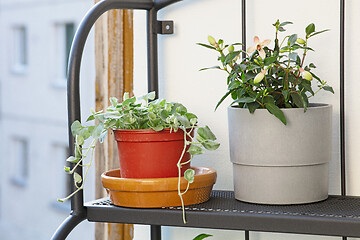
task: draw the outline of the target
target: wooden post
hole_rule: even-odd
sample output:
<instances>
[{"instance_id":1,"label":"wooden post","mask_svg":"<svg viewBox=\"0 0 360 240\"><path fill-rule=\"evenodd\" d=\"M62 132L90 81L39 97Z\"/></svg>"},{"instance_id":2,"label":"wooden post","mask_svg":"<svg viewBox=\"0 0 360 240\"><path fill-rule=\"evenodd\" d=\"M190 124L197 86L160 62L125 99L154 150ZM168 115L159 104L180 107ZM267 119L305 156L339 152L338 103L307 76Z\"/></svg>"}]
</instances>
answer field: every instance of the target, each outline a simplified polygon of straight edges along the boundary
<instances>
[{"instance_id":1,"label":"wooden post","mask_svg":"<svg viewBox=\"0 0 360 240\"><path fill-rule=\"evenodd\" d=\"M121 100L124 92L130 92L132 95L133 87L133 14L132 10L111 10L100 18L95 25L95 54L96 76L95 87L96 95L96 111L106 108L109 104L109 97L116 97ZM96 181L96 189L95 194L97 198L105 197L106 193L101 183L100 175L105 171L119 167L116 144L112 132L109 132L108 136L105 140L103 144L97 144L95 153ZM129 224L101 223L96 223L95 230L95 238L98 240L129 240L133 239L133 225ZM99 1L95 0L95 3Z\"/></svg>"}]
</instances>

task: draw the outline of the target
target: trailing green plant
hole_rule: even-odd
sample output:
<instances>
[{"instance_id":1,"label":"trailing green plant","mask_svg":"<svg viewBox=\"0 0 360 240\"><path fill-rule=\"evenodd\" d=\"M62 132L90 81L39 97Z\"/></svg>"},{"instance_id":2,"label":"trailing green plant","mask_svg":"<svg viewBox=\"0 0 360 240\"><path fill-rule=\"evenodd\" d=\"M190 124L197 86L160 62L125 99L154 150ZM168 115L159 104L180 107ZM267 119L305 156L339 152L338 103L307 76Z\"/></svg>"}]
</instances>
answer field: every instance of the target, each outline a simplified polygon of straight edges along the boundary
<instances>
[{"instance_id":1,"label":"trailing green plant","mask_svg":"<svg viewBox=\"0 0 360 240\"><path fill-rule=\"evenodd\" d=\"M164 99L155 99L155 92L151 92L139 97L129 97L129 93L124 93L123 100L120 104L117 98L113 97L110 98L111 105L104 111L95 112L93 109L86 122L96 120L94 124L86 126L81 124L79 121L74 121L71 126L71 130L72 134L75 138L74 155L69 157L66 161L73 164L72 168L66 166L65 171L73 176L75 186L76 190L64 199L57 199L62 202L70 198L79 191L83 189L86 177L93 160L95 145L98 140L102 144L110 129L152 129L155 131L161 131L165 129L169 129L174 132L183 131L184 135L184 148L177 164L179 173L178 188L178 194L181 200L182 205L184 205L182 196L187 192L189 186L194 180L195 173L193 169L189 169L184 172L184 177L188 182L187 189L182 193L180 189L181 171L181 167L191 161L194 155L202 154L205 150L216 150L220 144L214 141L217 139L208 126L202 127L198 127L198 119L196 115L187 111L186 107L179 103L168 102ZM75 171L78 166L86 167L84 179ZM182 163L181 160L187 151L191 156L190 160ZM83 146L87 139L92 139L90 143L87 147ZM90 154L91 156L90 161L86 164L84 160ZM196 137L192 137L195 130L197 133ZM184 222L186 222L184 213L183 215Z\"/></svg>"},{"instance_id":2,"label":"trailing green plant","mask_svg":"<svg viewBox=\"0 0 360 240\"><path fill-rule=\"evenodd\" d=\"M242 45L241 43L227 44L220 38L217 42L212 36L208 36L208 41L211 45L199 43L198 44L204 47L217 51L220 55L217 60L221 62L221 65L202 69L200 70L217 69L227 72L227 84L228 88L226 93L217 104L215 110L229 95L234 100L232 104L236 104L241 108L248 108L250 113L254 113L257 108L265 108L285 125L287 122L281 108L304 108L304 113L309 105L308 99L313 96L321 90L329 91L334 93L332 87L328 85L326 81L321 80L313 71L316 67L314 63L305 64L305 59L307 55L308 51L315 51L308 46L309 39L329 30L315 31L315 25L312 23L305 28L305 35L302 39L296 34L286 35L280 42L278 34L285 31L284 26L293 23L287 21L282 23L278 20L273 25L275 28L275 39L273 48L269 48L270 40L265 40L261 42L257 36L254 37L254 45L248 48L246 52L242 50L235 50L235 46ZM311 81L314 77L318 83L316 92L312 87Z\"/></svg>"}]
</instances>

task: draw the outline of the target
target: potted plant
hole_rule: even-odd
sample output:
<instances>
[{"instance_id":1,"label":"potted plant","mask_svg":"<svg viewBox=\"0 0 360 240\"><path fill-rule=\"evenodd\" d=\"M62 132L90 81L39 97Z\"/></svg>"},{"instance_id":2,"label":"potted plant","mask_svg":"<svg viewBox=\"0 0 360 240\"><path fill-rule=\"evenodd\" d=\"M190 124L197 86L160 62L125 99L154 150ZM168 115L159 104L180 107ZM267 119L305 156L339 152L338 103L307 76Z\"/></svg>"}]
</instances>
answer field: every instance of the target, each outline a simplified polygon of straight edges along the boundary
<instances>
[{"instance_id":1,"label":"potted plant","mask_svg":"<svg viewBox=\"0 0 360 240\"><path fill-rule=\"evenodd\" d=\"M305 36L302 38L295 34L286 35L283 39L279 39L279 33L285 31L284 27L292 22L282 22L278 20L273 25L275 29L275 39L272 49L270 45L270 40L261 41L258 37L254 37L254 45L248 48L246 52L234 48L241 43L226 45L221 39L216 41L212 36L207 37L210 44L198 44L219 53L220 66L202 69L218 69L226 72L228 89L226 93L220 100L216 108L229 96L234 100L228 110L230 153L230 157L233 164L235 195L236 199L248 202L268 204L296 204L313 202L326 199L328 195L328 166L331 155L332 106L328 104L309 104L309 99L321 90L333 92L331 87L313 73L316 67L314 63L306 63L305 59L309 51L314 51L308 45L309 39L328 30L315 31L315 24L309 24L305 29ZM311 82L319 83L314 91Z\"/></svg>"},{"instance_id":2,"label":"potted plant","mask_svg":"<svg viewBox=\"0 0 360 240\"><path fill-rule=\"evenodd\" d=\"M97 120L94 125L84 125L77 121L71 124L71 130L75 140L74 155L69 157L67 161L73 164L73 168L65 167L66 172L73 175L76 190L67 197L58 201L63 201L71 197L83 188L85 179L92 162L95 145L98 140L102 143L109 130L113 131L118 147L121 178L147 179L152 178L178 178L178 192L182 205L184 205L182 197L188 189L190 184L194 181L195 170L189 167L193 155L202 154L204 149L213 150L219 148L219 143L215 142L216 138L208 126L198 127L198 119L196 115L187 111L186 107L179 103L168 102L164 99L155 99L155 92L151 92L140 97L129 97L129 93L125 93L121 104L116 97L110 98L111 105L104 111L92 112L87 121ZM74 171L80 164L86 167L84 179ZM184 185L181 180L182 175L187 182L186 190L181 192L180 185ZM88 154L92 154L89 163L83 163ZM85 140L93 138L88 146L84 148ZM193 137L196 130L197 136Z\"/></svg>"}]
</instances>

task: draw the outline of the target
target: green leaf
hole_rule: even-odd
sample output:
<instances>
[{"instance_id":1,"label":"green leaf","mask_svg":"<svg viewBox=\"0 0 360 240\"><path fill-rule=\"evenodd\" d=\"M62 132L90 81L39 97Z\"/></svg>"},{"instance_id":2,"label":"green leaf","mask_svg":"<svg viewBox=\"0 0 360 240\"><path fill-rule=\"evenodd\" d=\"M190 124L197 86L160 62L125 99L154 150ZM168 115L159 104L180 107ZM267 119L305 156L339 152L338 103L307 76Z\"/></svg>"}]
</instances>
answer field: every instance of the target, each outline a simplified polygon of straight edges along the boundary
<instances>
[{"instance_id":1,"label":"green leaf","mask_svg":"<svg viewBox=\"0 0 360 240\"><path fill-rule=\"evenodd\" d=\"M313 95L315 94L312 89L311 84L311 82L309 81L302 81L302 84L299 85L305 89L305 90L309 92Z\"/></svg>"},{"instance_id":2,"label":"green leaf","mask_svg":"<svg viewBox=\"0 0 360 240\"><path fill-rule=\"evenodd\" d=\"M263 103L268 103L275 104L275 101L273 96L272 95L268 95L263 98Z\"/></svg>"},{"instance_id":3,"label":"green leaf","mask_svg":"<svg viewBox=\"0 0 360 240\"><path fill-rule=\"evenodd\" d=\"M77 134L75 140L78 145L83 145L84 143L84 138L82 136L78 135Z\"/></svg>"},{"instance_id":4,"label":"green leaf","mask_svg":"<svg viewBox=\"0 0 360 240\"><path fill-rule=\"evenodd\" d=\"M250 103L255 101L255 99L250 97L243 97L238 99L237 99L232 103Z\"/></svg>"},{"instance_id":5,"label":"green leaf","mask_svg":"<svg viewBox=\"0 0 360 240\"><path fill-rule=\"evenodd\" d=\"M313 64L315 63L310 63L309 66L311 68L315 68L317 67Z\"/></svg>"},{"instance_id":6,"label":"green leaf","mask_svg":"<svg viewBox=\"0 0 360 240\"><path fill-rule=\"evenodd\" d=\"M197 116L195 114L191 113L187 112L189 113L186 113L185 115L189 120L194 119L198 120L197 119Z\"/></svg>"},{"instance_id":7,"label":"green leaf","mask_svg":"<svg viewBox=\"0 0 360 240\"><path fill-rule=\"evenodd\" d=\"M220 145L221 144L213 141L207 140L200 143L204 146L205 149L210 150L215 150L219 148Z\"/></svg>"},{"instance_id":8,"label":"green leaf","mask_svg":"<svg viewBox=\"0 0 360 240\"><path fill-rule=\"evenodd\" d=\"M271 57L268 57L264 59L264 65L267 66L273 63L277 60L277 57L275 56Z\"/></svg>"},{"instance_id":9,"label":"green leaf","mask_svg":"<svg viewBox=\"0 0 360 240\"><path fill-rule=\"evenodd\" d=\"M216 140L216 136L213 133L208 126L204 126L206 127L199 127L197 131L197 132L203 139Z\"/></svg>"},{"instance_id":10,"label":"green leaf","mask_svg":"<svg viewBox=\"0 0 360 240\"><path fill-rule=\"evenodd\" d=\"M303 92L302 91L301 96L304 107L304 112L306 112L309 105L308 99L307 95Z\"/></svg>"},{"instance_id":11,"label":"green leaf","mask_svg":"<svg viewBox=\"0 0 360 240\"><path fill-rule=\"evenodd\" d=\"M184 177L189 183L193 183L194 181L195 171L192 169L187 169L184 173Z\"/></svg>"},{"instance_id":12,"label":"green leaf","mask_svg":"<svg viewBox=\"0 0 360 240\"><path fill-rule=\"evenodd\" d=\"M285 103L285 107L288 108L292 108L292 105L288 103Z\"/></svg>"},{"instance_id":13,"label":"green leaf","mask_svg":"<svg viewBox=\"0 0 360 240\"><path fill-rule=\"evenodd\" d=\"M104 142L104 140L108 133L108 131L103 131L100 136L99 138L99 142L102 143Z\"/></svg>"},{"instance_id":14,"label":"green leaf","mask_svg":"<svg viewBox=\"0 0 360 240\"><path fill-rule=\"evenodd\" d=\"M294 24L292 22L288 21L284 22L283 22L278 26L284 26L290 24Z\"/></svg>"},{"instance_id":15,"label":"green leaf","mask_svg":"<svg viewBox=\"0 0 360 240\"><path fill-rule=\"evenodd\" d=\"M251 79L255 79L254 78L256 75L256 73L252 72L251 70L250 72L246 72L245 75L245 81L247 81ZM261 66L257 67L260 68L260 67Z\"/></svg>"},{"instance_id":16,"label":"green leaf","mask_svg":"<svg viewBox=\"0 0 360 240\"><path fill-rule=\"evenodd\" d=\"M290 93L292 99L295 105L299 108L303 108L304 106L302 98L299 93L295 92L296 93Z\"/></svg>"},{"instance_id":17,"label":"green leaf","mask_svg":"<svg viewBox=\"0 0 360 240\"><path fill-rule=\"evenodd\" d=\"M77 185L77 183L81 183L82 181L82 177L76 172L74 172L73 176L75 184L76 183Z\"/></svg>"},{"instance_id":18,"label":"green leaf","mask_svg":"<svg viewBox=\"0 0 360 240\"><path fill-rule=\"evenodd\" d=\"M64 166L64 171L68 173L70 172L70 167Z\"/></svg>"},{"instance_id":19,"label":"green leaf","mask_svg":"<svg viewBox=\"0 0 360 240\"><path fill-rule=\"evenodd\" d=\"M289 46L293 46L295 43L297 39L297 34L295 34L291 35L288 39L288 44Z\"/></svg>"},{"instance_id":20,"label":"green leaf","mask_svg":"<svg viewBox=\"0 0 360 240\"><path fill-rule=\"evenodd\" d=\"M213 46L201 43L198 43L196 44L210 49L216 50L217 49Z\"/></svg>"},{"instance_id":21,"label":"green leaf","mask_svg":"<svg viewBox=\"0 0 360 240\"><path fill-rule=\"evenodd\" d=\"M246 105L249 110L250 113L254 113L256 109L260 107L260 104L257 102L250 102L252 103L247 103L247 105Z\"/></svg>"},{"instance_id":22,"label":"green leaf","mask_svg":"<svg viewBox=\"0 0 360 240\"><path fill-rule=\"evenodd\" d=\"M322 33L325 32L330 31L330 29L326 29L321 31L315 32L309 36L309 38Z\"/></svg>"},{"instance_id":23,"label":"green leaf","mask_svg":"<svg viewBox=\"0 0 360 240\"><path fill-rule=\"evenodd\" d=\"M203 153L204 153L204 149L200 147L193 144L189 147L189 148L187 152L188 152L192 155L199 155Z\"/></svg>"},{"instance_id":24,"label":"green leaf","mask_svg":"<svg viewBox=\"0 0 360 240\"><path fill-rule=\"evenodd\" d=\"M183 126L186 128L190 128L191 126L190 122L186 116L178 115L175 116L177 119L181 124Z\"/></svg>"},{"instance_id":25,"label":"green leaf","mask_svg":"<svg viewBox=\"0 0 360 240\"><path fill-rule=\"evenodd\" d=\"M75 146L74 152L75 154L75 158L81 158L82 156L82 148L80 146L76 145Z\"/></svg>"},{"instance_id":26,"label":"green leaf","mask_svg":"<svg viewBox=\"0 0 360 240\"><path fill-rule=\"evenodd\" d=\"M188 112L187 111L186 107L179 103L177 103L175 104L176 110L176 112L182 115L183 115Z\"/></svg>"},{"instance_id":27,"label":"green leaf","mask_svg":"<svg viewBox=\"0 0 360 240\"><path fill-rule=\"evenodd\" d=\"M132 97L132 98L127 99L121 103L123 104L121 105L128 106L132 103L135 103L136 101L136 97Z\"/></svg>"},{"instance_id":28,"label":"green leaf","mask_svg":"<svg viewBox=\"0 0 360 240\"><path fill-rule=\"evenodd\" d=\"M334 91L332 87L330 86L325 86L322 88L326 91L328 91L334 94Z\"/></svg>"},{"instance_id":29,"label":"green leaf","mask_svg":"<svg viewBox=\"0 0 360 240\"><path fill-rule=\"evenodd\" d=\"M284 97L285 102L287 102L289 98L289 91L287 90L282 90L282 93Z\"/></svg>"},{"instance_id":30,"label":"green leaf","mask_svg":"<svg viewBox=\"0 0 360 240\"><path fill-rule=\"evenodd\" d=\"M123 96L123 101L127 100L128 99L129 99L130 94L128 93L130 92L125 92Z\"/></svg>"},{"instance_id":31,"label":"green leaf","mask_svg":"<svg viewBox=\"0 0 360 240\"><path fill-rule=\"evenodd\" d=\"M199 71L201 71L213 69L222 69L218 66L214 66L212 67L208 67L200 69Z\"/></svg>"},{"instance_id":32,"label":"green leaf","mask_svg":"<svg viewBox=\"0 0 360 240\"><path fill-rule=\"evenodd\" d=\"M78 135L82 136L84 139L85 140L89 138L90 136L90 134L87 128L86 127L82 127L84 128L82 129L78 132Z\"/></svg>"},{"instance_id":33,"label":"green leaf","mask_svg":"<svg viewBox=\"0 0 360 240\"><path fill-rule=\"evenodd\" d=\"M287 122L284 114L279 107L278 108L275 104L271 103L265 103L265 106L268 111L276 117L285 125L287 124Z\"/></svg>"},{"instance_id":34,"label":"green leaf","mask_svg":"<svg viewBox=\"0 0 360 240\"><path fill-rule=\"evenodd\" d=\"M308 25L305 30L307 36L308 36L312 33L315 32L315 25L312 23Z\"/></svg>"},{"instance_id":35,"label":"green leaf","mask_svg":"<svg viewBox=\"0 0 360 240\"><path fill-rule=\"evenodd\" d=\"M92 137L96 139L99 138L104 130L104 124L100 123L98 123L100 124L96 126L96 127L92 132Z\"/></svg>"},{"instance_id":36,"label":"green leaf","mask_svg":"<svg viewBox=\"0 0 360 240\"><path fill-rule=\"evenodd\" d=\"M225 97L229 97L227 96L231 94L231 92L235 91L233 90L229 91L220 99L220 100L217 104L215 108L215 112L216 110L221 103L227 98Z\"/></svg>"},{"instance_id":37,"label":"green leaf","mask_svg":"<svg viewBox=\"0 0 360 240\"><path fill-rule=\"evenodd\" d=\"M153 120L157 118L156 114L152 112L151 111L148 115L149 120Z\"/></svg>"},{"instance_id":38,"label":"green leaf","mask_svg":"<svg viewBox=\"0 0 360 240\"><path fill-rule=\"evenodd\" d=\"M71 126L71 131L74 137L79 134L80 131L83 127L79 121L77 120L73 122Z\"/></svg>"},{"instance_id":39,"label":"green leaf","mask_svg":"<svg viewBox=\"0 0 360 240\"><path fill-rule=\"evenodd\" d=\"M67 158L66 161L72 163L77 163L80 159L75 158L74 156L71 156ZM70 171L70 168L69 169Z\"/></svg>"},{"instance_id":40,"label":"green leaf","mask_svg":"<svg viewBox=\"0 0 360 240\"><path fill-rule=\"evenodd\" d=\"M154 100L156 96L156 95L155 91L151 91L153 92L150 92L137 98L140 102L140 100L145 100L147 102L149 100Z\"/></svg>"},{"instance_id":41,"label":"green leaf","mask_svg":"<svg viewBox=\"0 0 360 240\"><path fill-rule=\"evenodd\" d=\"M162 110L160 113L160 117L162 120L166 120L167 117L169 117L169 112L165 110Z\"/></svg>"},{"instance_id":42,"label":"green leaf","mask_svg":"<svg viewBox=\"0 0 360 240\"><path fill-rule=\"evenodd\" d=\"M196 125L198 121L197 122L197 118L191 118L190 121L191 126L192 125Z\"/></svg>"},{"instance_id":43,"label":"green leaf","mask_svg":"<svg viewBox=\"0 0 360 240\"><path fill-rule=\"evenodd\" d=\"M87 119L86 122L87 120L87 122L95 119L94 115L90 115Z\"/></svg>"},{"instance_id":44,"label":"green leaf","mask_svg":"<svg viewBox=\"0 0 360 240\"><path fill-rule=\"evenodd\" d=\"M295 52L291 52L289 55L289 59L294 60L292 61L296 61L298 57L298 54Z\"/></svg>"},{"instance_id":45,"label":"green leaf","mask_svg":"<svg viewBox=\"0 0 360 240\"><path fill-rule=\"evenodd\" d=\"M209 237L213 236L209 234L201 234L197 236L192 240L200 240L204 239L208 237Z\"/></svg>"},{"instance_id":46,"label":"green leaf","mask_svg":"<svg viewBox=\"0 0 360 240\"><path fill-rule=\"evenodd\" d=\"M228 86L228 90L232 90L238 88L241 84L242 83L238 80L235 80L231 82Z\"/></svg>"},{"instance_id":47,"label":"green leaf","mask_svg":"<svg viewBox=\"0 0 360 240\"><path fill-rule=\"evenodd\" d=\"M112 105L112 106L116 107L117 103L118 105L118 99L116 97L112 97L111 96L110 101Z\"/></svg>"},{"instance_id":48,"label":"green leaf","mask_svg":"<svg viewBox=\"0 0 360 240\"><path fill-rule=\"evenodd\" d=\"M158 132L163 130L165 128L161 125L157 125L159 126L152 127L153 130Z\"/></svg>"}]
</instances>

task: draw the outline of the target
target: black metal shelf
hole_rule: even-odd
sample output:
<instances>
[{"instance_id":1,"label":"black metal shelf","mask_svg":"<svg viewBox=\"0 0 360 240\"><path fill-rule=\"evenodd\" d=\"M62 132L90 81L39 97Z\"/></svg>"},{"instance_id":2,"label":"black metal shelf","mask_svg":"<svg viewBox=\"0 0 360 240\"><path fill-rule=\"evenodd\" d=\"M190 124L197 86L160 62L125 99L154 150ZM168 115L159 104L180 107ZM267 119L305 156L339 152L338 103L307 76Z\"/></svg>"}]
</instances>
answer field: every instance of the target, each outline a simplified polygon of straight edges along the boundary
<instances>
[{"instance_id":1,"label":"black metal shelf","mask_svg":"<svg viewBox=\"0 0 360 240\"><path fill-rule=\"evenodd\" d=\"M169 226L223 229L259 231L268 232L299 233L304 234L337 236L360 237L360 197L329 196L327 200L317 203L297 205L284 205L278 206L253 204L242 202L235 200L234 196L232 191L213 191L208 202L196 205L186 206L187 225L182 222L182 212L181 207L176 207L157 209L146 209L119 207L111 204L109 198L104 198L84 204L87 210L87 217L89 221L143 224Z\"/></svg>"}]
</instances>

